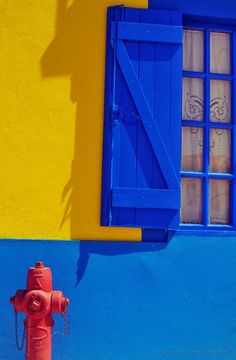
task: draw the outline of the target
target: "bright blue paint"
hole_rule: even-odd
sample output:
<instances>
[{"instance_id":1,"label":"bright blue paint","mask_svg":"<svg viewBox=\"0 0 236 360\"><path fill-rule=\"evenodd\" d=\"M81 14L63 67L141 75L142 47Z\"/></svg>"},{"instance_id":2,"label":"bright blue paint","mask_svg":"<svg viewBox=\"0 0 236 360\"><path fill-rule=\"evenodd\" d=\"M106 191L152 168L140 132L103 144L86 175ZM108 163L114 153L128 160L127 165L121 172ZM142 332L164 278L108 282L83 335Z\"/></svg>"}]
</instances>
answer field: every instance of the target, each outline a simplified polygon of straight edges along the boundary
<instances>
[{"instance_id":1,"label":"bright blue paint","mask_svg":"<svg viewBox=\"0 0 236 360\"><path fill-rule=\"evenodd\" d=\"M137 122L139 122L139 116L132 98L120 67L117 60L117 51L114 51L116 58L117 68L119 68L120 74L121 91L116 93L117 101L123 110L123 116L120 123L120 139L119 158L116 159L119 164L119 173L116 174L116 183L112 186L115 187L117 182L118 183L117 187L136 187L137 157ZM114 219L113 224L123 224L128 225L136 223L136 209L132 208L117 208L113 207L113 211L118 211L119 215L119 219ZM139 69L139 60L138 56L139 52L139 42L127 42L126 49L132 62L133 69L138 73ZM121 8L121 20L124 21L139 22L140 17L140 13L138 9ZM118 80L117 82L117 88L119 85Z\"/></svg>"},{"instance_id":2,"label":"bright blue paint","mask_svg":"<svg viewBox=\"0 0 236 360\"><path fill-rule=\"evenodd\" d=\"M178 180L180 185L181 149L181 125L182 103L182 88L180 84L182 84L182 74L179 70L180 66L182 68L183 59L182 56L183 51L182 47L172 47L170 51L171 51L171 62L170 73L172 85L170 88L169 108L170 114L169 141L169 151ZM171 20L171 24L176 24L182 26L182 14L179 12L170 12ZM170 224L169 228L173 229L177 227L180 221L180 213L181 212L177 211Z\"/></svg>"},{"instance_id":3,"label":"bright blue paint","mask_svg":"<svg viewBox=\"0 0 236 360\"><path fill-rule=\"evenodd\" d=\"M207 124L201 121L197 122L193 120L184 120L182 123L183 128L185 126L202 127L203 129L206 125ZM222 123L221 122L220 127L224 129L232 130L234 126L232 123ZM211 122L211 127L213 128L217 128L219 127L219 123L215 122Z\"/></svg>"},{"instance_id":4,"label":"bright blue paint","mask_svg":"<svg viewBox=\"0 0 236 360\"><path fill-rule=\"evenodd\" d=\"M167 10L176 10L181 11L186 14L193 16L197 16L198 18L203 17L214 17L220 20L224 23L232 19L231 23L234 22L235 24L236 4L235 0L226 0L222 1L218 0L201 0L197 1L183 0L149 0L149 8L155 8Z\"/></svg>"},{"instance_id":5,"label":"bright blue paint","mask_svg":"<svg viewBox=\"0 0 236 360\"><path fill-rule=\"evenodd\" d=\"M149 188L152 183L154 188L165 187L165 182L163 176L158 177L157 181L154 180L155 173L160 174L160 168L155 156L153 153L150 142L143 130L143 126L139 120L137 127L137 150L136 155L138 160L136 170L136 184L137 188ZM147 60L139 63L139 81L149 105L151 113L155 114L155 91L152 90L155 85L156 64L152 60L155 56L155 43L141 42L139 48L140 58ZM151 210L147 211L141 208L142 209L136 209L136 223L147 223L150 217L150 212L156 210ZM140 18L140 22L147 24L151 23L151 24L155 23L156 17L156 13L152 11L150 13L142 12ZM153 169L151 173L150 169Z\"/></svg>"},{"instance_id":6,"label":"bright blue paint","mask_svg":"<svg viewBox=\"0 0 236 360\"><path fill-rule=\"evenodd\" d=\"M236 81L234 77L234 81L232 83L232 109L231 109L233 116L232 123L233 121L232 137L232 141L235 146L232 148L232 152L231 153L234 175L236 175L235 172L236 156L236 103ZM231 221L232 219L232 225L236 227L236 205L235 207L236 201L236 181L234 181L232 185L232 192L231 196L232 200L231 212L232 216ZM234 32L231 37L231 43L232 53L231 66L233 74L236 75L236 33Z\"/></svg>"},{"instance_id":7,"label":"bright blue paint","mask_svg":"<svg viewBox=\"0 0 236 360\"><path fill-rule=\"evenodd\" d=\"M164 243L168 242L169 236L169 231L166 229L148 229L144 228L143 230L142 228L142 241L145 242L149 242Z\"/></svg>"},{"instance_id":8,"label":"bright blue paint","mask_svg":"<svg viewBox=\"0 0 236 360\"><path fill-rule=\"evenodd\" d=\"M206 79L205 77L203 92L204 90L204 108L205 120L206 126L204 130L204 141L205 147L203 150L203 170L205 173L205 177L202 184L203 188L203 199L202 197L203 205L203 225L207 226L210 220L210 216L209 212L210 206L210 192L209 179L207 175L209 168L209 164L210 156L209 152L210 146L210 131L209 127L210 111L210 106L209 108L210 100L210 80L209 76L210 70L210 33L208 28L204 34L204 70L206 73Z\"/></svg>"},{"instance_id":9,"label":"bright blue paint","mask_svg":"<svg viewBox=\"0 0 236 360\"><path fill-rule=\"evenodd\" d=\"M109 225L111 195L109 191L111 182L111 164L110 160L111 156L111 134L110 115L111 107L110 107L113 103L113 96L114 92L109 91L110 87L113 86L114 82L113 74L117 74L113 69L113 54L106 48L106 64L107 62L106 70L105 93L106 93L104 105L104 125L103 134L104 132L103 141L103 152L102 175L103 173L102 181L101 202L103 210L101 213L101 225ZM107 35L108 39L110 35L108 30ZM107 22L107 29L109 29L108 24L108 19ZM109 8L108 13L109 15Z\"/></svg>"},{"instance_id":10,"label":"bright blue paint","mask_svg":"<svg viewBox=\"0 0 236 360\"><path fill-rule=\"evenodd\" d=\"M235 238L199 238L191 236L182 238L174 237L169 244L143 243L85 242L2 240L0 244L0 258L2 273L0 304L0 336L1 340L0 353L0 360L23 359L23 353L18 353L15 348L14 329L14 314L8 299L18 289L25 288L27 267L34 265L36 260L42 260L52 268L53 274L54 289L63 290L66 295L70 297L70 332L67 338L63 336L63 322L61 316L55 315L55 326L53 332L53 360L122 360L155 360L163 358L158 351L209 352L204 356L165 356L172 359L234 360L236 353L236 274L235 269L236 247ZM226 352L224 356L209 355L214 351Z\"/></svg>"},{"instance_id":11,"label":"bright blue paint","mask_svg":"<svg viewBox=\"0 0 236 360\"><path fill-rule=\"evenodd\" d=\"M167 184L171 188L177 188L179 184L170 159L159 131L149 107L142 89L139 83L138 78L132 65L129 59L128 54L122 41L118 40L117 43L117 58L122 71L135 104L140 115L140 119L142 122L149 140L152 146L152 148L163 173Z\"/></svg>"},{"instance_id":12,"label":"bright blue paint","mask_svg":"<svg viewBox=\"0 0 236 360\"><path fill-rule=\"evenodd\" d=\"M232 230L232 226L210 226L206 228L202 225L196 225L194 226L189 224L189 225L186 224L181 226L179 230L175 231L168 231L164 240L169 239L171 235L172 236L184 236L189 237L193 236L202 237L206 237L204 238L211 237L218 238L220 237L225 238L226 242L228 237L231 237L236 239L236 231ZM153 230L152 238L154 242L155 240L155 230Z\"/></svg>"},{"instance_id":13,"label":"bright blue paint","mask_svg":"<svg viewBox=\"0 0 236 360\"><path fill-rule=\"evenodd\" d=\"M160 189L146 189L138 188L140 189L124 188L112 188L112 205L115 207L141 208L146 208L151 209L149 208L172 209L180 209L180 193L174 190Z\"/></svg>"},{"instance_id":14,"label":"bright blue paint","mask_svg":"<svg viewBox=\"0 0 236 360\"><path fill-rule=\"evenodd\" d=\"M186 26L188 27L204 31L204 71L201 73L197 73L197 77L204 79L204 116L203 121L183 120L182 122L182 126L195 126L204 128L203 165L203 172L181 171L181 177L198 178L202 180L203 198L203 208L202 225L194 225L188 224L180 225L181 229L186 227L190 230L194 230L198 228L202 230L216 231L222 229L235 230L235 222L234 218L235 210L234 192L235 182L235 171L234 167L235 155L234 157L235 149L234 135L232 132L231 151L231 163L232 165L231 174L219 173L209 173L210 158L209 154L210 142L210 128L219 128L233 130L235 120L232 119L233 110L231 110L231 124L223 124L216 122L210 122L210 111L209 107L210 101L210 79L227 80L231 81L232 86L232 99L234 92L233 86L235 73L233 70L230 75L224 74L210 74L210 30L217 31L222 30L222 25L220 28L216 25L208 24L208 25L197 23ZM210 214L210 179L227 180L231 182L231 203L230 210L232 215L229 226L225 227L225 225L217 225L217 226L209 224ZM231 44L235 36L235 28L227 26L227 31L229 31L231 35ZM183 71L183 76L189 77L194 77L194 72ZM232 64L232 68L234 71L234 60L231 53ZM233 52L234 47L231 45L231 52ZM234 109L233 103L230 108Z\"/></svg>"},{"instance_id":15,"label":"bright blue paint","mask_svg":"<svg viewBox=\"0 0 236 360\"><path fill-rule=\"evenodd\" d=\"M182 17L179 12L169 12L120 8L115 8L109 10L116 15L107 22L111 27L111 34L108 32L113 50L107 46L114 55L113 62L113 73L119 73L119 78L113 76L113 112L111 119L113 128L112 135L112 145L110 156L112 165L110 169L113 179L108 191L113 194L109 201L108 209L110 212L109 225L134 226L157 229L157 233L161 233L159 228L184 229L186 225L179 225L179 211L173 212L166 212L160 209L171 208L170 199L163 200L160 195L157 202L154 196L143 196L144 192L150 188L155 189L166 188L166 184L158 185L158 181L163 181L159 176L163 176L168 187L177 190L172 206L174 210L179 193L178 183L180 174L179 168L180 162L180 135L181 95L180 86L182 74L180 67L182 63L182 52L181 47L161 47L157 49L153 41L169 41L177 29L181 29ZM199 229L204 230L217 231L222 229L235 230L235 218L234 201L231 202L232 226L219 225L221 226L209 225L209 179L234 179L234 174L208 173L209 159L210 127L217 128L222 126L217 123L209 123L210 78L233 81L235 75L210 74L209 65L209 36L211 30L228 30L233 38L234 28L229 26L198 22L191 21L184 16L184 26L205 30L205 61L203 73L183 72L184 76L204 78L204 122L196 122L188 120L182 122L183 126L196 126L204 128L204 164L202 173L181 172L181 177L188 177L201 178L203 186L203 225L187 225L191 230ZM172 85L164 97L159 91L171 80ZM223 124L222 128L233 130L233 124ZM152 68L152 57L159 67ZM162 108L166 109L166 113L156 113L156 109L161 112ZM232 188L232 197L235 197L235 184ZM158 179L157 185L153 186L153 179ZM153 154L159 163L157 168ZM230 156L234 162L234 151ZM139 39L143 40L141 44L136 43ZM162 32L167 27L170 31ZM151 40L149 48L147 40ZM158 59L159 53L163 58ZM154 98L152 89L154 84ZM117 58L119 66L115 63ZM105 161L110 161L105 156Z\"/></svg>"},{"instance_id":16,"label":"bright blue paint","mask_svg":"<svg viewBox=\"0 0 236 360\"><path fill-rule=\"evenodd\" d=\"M105 127L104 138L109 137L110 141L105 141L104 150L106 152L106 146L110 146L109 156L104 155L103 166L103 172L110 172L111 182L107 181L109 174L105 175L103 181L103 191L107 196L108 200L102 208L102 225L109 225L165 228L172 222L172 226L179 224L179 205L176 211L176 204L169 210L161 210L167 207L165 203L162 207L157 204L155 209L141 208L142 199L137 199L137 207L128 208L126 199L125 206L121 208L115 197L111 197L112 188L125 188L140 189L139 193L145 189L176 189L175 199L179 199L180 145L180 136L173 142L173 138L180 131L181 97L182 46L165 43L153 42L158 30L158 40L168 41L177 30L177 42L181 28L182 20L181 15L177 13L116 7L109 10L107 48L110 55L107 59L113 64L108 66L106 81L106 93L112 102L113 114L106 109L105 114L110 114L111 132ZM150 31L150 41L136 41L141 35L141 40L146 39L148 28ZM135 41L123 41L118 37L126 38L135 37ZM121 36L119 31L123 32L125 26L128 33ZM134 27L142 31L142 35L134 31ZM170 31L163 32L164 27ZM106 161L110 163L106 168ZM147 65L147 74L144 73ZM115 21L118 26L113 26ZM106 101L105 106L109 107Z\"/></svg>"},{"instance_id":17,"label":"bright blue paint","mask_svg":"<svg viewBox=\"0 0 236 360\"><path fill-rule=\"evenodd\" d=\"M233 179L233 175L232 174L224 173L209 173L207 174L203 172L184 171L181 171L181 175L184 177L191 178L199 178L214 179L218 179L231 180Z\"/></svg>"},{"instance_id":18,"label":"bright blue paint","mask_svg":"<svg viewBox=\"0 0 236 360\"><path fill-rule=\"evenodd\" d=\"M167 43L182 44L182 26L176 26L152 24L140 23L118 22L117 27L117 39L122 40L130 40L137 41L154 42Z\"/></svg>"},{"instance_id":19,"label":"bright blue paint","mask_svg":"<svg viewBox=\"0 0 236 360\"><path fill-rule=\"evenodd\" d=\"M197 78L205 79L206 77L206 75L209 79L224 80L232 80L233 78L233 76L229 74L219 74L211 73L207 74L206 72L199 72L187 71L183 71L183 75L186 77Z\"/></svg>"}]
</instances>

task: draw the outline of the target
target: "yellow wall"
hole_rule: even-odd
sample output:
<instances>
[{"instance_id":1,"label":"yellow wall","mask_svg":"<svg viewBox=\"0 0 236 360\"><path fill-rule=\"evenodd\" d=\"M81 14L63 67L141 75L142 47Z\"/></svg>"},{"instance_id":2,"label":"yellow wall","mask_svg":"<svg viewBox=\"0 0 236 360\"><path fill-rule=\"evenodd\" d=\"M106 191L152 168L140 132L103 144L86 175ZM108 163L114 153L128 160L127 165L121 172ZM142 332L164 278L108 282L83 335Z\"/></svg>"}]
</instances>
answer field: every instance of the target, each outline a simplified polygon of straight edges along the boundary
<instances>
[{"instance_id":1,"label":"yellow wall","mask_svg":"<svg viewBox=\"0 0 236 360\"><path fill-rule=\"evenodd\" d=\"M121 0L76 0L72 1L64 0L39 1L27 0L0 0L0 82L1 86L0 107L0 238L70 239L81 239L140 240L141 234L139 229L104 228L99 226L100 208L104 79L105 53L105 40L106 6L125 3ZM134 7L147 7L147 0L126 0L125 4Z\"/></svg>"}]
</instances>

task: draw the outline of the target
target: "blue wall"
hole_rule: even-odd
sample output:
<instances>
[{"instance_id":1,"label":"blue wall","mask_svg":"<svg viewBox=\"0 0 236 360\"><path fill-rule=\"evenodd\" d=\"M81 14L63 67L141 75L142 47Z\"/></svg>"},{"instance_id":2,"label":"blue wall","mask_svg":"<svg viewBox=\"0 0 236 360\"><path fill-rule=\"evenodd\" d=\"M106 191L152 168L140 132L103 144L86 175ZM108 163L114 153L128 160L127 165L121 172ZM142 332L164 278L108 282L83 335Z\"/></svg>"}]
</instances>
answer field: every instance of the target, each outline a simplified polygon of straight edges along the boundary
<instances>
[{"instance_id":1,"label":"blue wall","mask_svg":"<svg viewBox=\"0 0 236 360\"><path fill-rule=\"evenodd\" d=\"M0 259L2 271L2 278L0 302L0 359L23 359L23 353L18 353L15 348L14 327L14 316L12 306L8 302L9 297L14 294L17 289L25 287L26 275L29 266L33 266L36 260L41 260L53 270L54 289L63 290L66 295L70 297L70 332L67 338L63 336L63 321L59 315L54 316L56 323L53 333L53 360L121 360L192 359L236 359L236 273L235 269L236 249L236 241L232 238L214 238L174 237L169 244L147 243L79 242L41 241L20 241L6 240L0 242ZM170 351L169 355L162 355L161 351ZM224 351L222 356L211 352Z\"/></svg>"},{"instance_id":2,"label":"blue wall","mask_svg":"<svg viewBox=\"0 0 236 360\"><path fill-rule=\"evenodd\" d=\"M218 0L149 0L149 8L155 8L171 10L179 10L186 14L201 16L210 16L220 18L227 18L231 19L236 17L236 0L226 0L222 1ZM233 23L236 23L235 19Z\"/></svg>"}]
</instances>

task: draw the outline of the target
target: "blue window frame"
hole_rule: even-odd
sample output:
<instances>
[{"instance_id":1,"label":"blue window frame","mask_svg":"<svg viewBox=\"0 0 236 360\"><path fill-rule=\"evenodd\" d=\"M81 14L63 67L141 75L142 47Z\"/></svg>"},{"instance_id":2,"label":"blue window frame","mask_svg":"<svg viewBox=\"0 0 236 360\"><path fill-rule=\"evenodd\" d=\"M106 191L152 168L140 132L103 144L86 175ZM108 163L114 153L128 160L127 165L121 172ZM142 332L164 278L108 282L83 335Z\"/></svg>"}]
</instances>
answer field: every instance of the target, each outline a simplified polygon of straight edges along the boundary
<instances>
[{"instance_id":1,"label":"blue window frame","mask_svg":"<svg viewBox=\"0 0 236 360\"><path fill-rule=\"evenodd\" d=\"M101 226L116 226L139 227L143 229L143 236L152 240L157 237L157 229L163 235L168 230L188 230L206 234L222 234L236 229L236 134L235 130L236 112L235 102L236 98L235 80L236 68L236 28L229 25L210 24L210 18L201 23L184 20L184 28L181 12L146 9L135 9L116 6L108 9L107 30L106 75L104 123L103 169ZM203 34L203 67L192 70L183 69L183 29L192 30ZM202 83L202 101L198 102L202 110L202 118L198 119L190 116L182 116L182 79L196 79ZM226 34L230 40L230 71L212 71L211 65L210 37L218 33ZM198 141L202 149L201 169L181 166L181 133L192 132L192 138L196 140L196 133L200 134ZM199 203L200 218L188 221L183 215L183 206L184 182L191 187L191 181L198 183L201 195ZM211 96L211 86L214 81L227 83L229 88L228 117L225 122L212 117L213 107L219 105L218 95ZM213 136L219 136L226 133L229 140L228 147L229 158L228 165L220 170L214 167L218 160L211 149L214 142ZM213 190L218 189L219 185L226 190L229 205L227 217L218 219L213 213L214 205Z\"/></svg>"},{"instance_id":2,"label":"blue window frame","mask_svg":"<svg viewBox=\"0 0 236 360\"><path fill-rule=\"evenodd\" d=\"M190 186L190 190L192 184L193 191L201 192L200 199L195 196L195 206L199 206L196 202L200 202L200 215L186 220L185 216L181 216L180 229L199 230L235 230L236 222L235 195L236 197L235 178L236 145L235 138L235 122L236 118L235 109L235 82L236 64L235 60L236 38L235 28L221 25L188 22L184 24L184 29L198 31L203 34L203 68L199 71L183 71L183 82L187 79L197 79L201 81L203 85L203 104L198 102L199 97L192 95L192 107L194 100L199 107L198 110L202 107L202 119L191 117L182 117L182 134L190 130L194 134L192 135L202 148L202 162L198 168L191 169L191 166L186 170L182 163L181 175L182 191L182 207L183 205L184 187ZM230 49L229 51L230 67L229 71L222 71L213 72L211 68L211 56L210 46L211 37L215 34L227 34L229 37ZM220 136L227 133L226 141L228 141L229 157L229 164L221 169L216 165L212 166L212 157L213 147L217 144L212 140L214 132L219 139L218 146L221 146ZM224 219L218 219L210 214L214 212L213 205L214 200L211 192L218 190L218 201L222 203L217 205L228 208ZM227 85L229 89L228 93L229 97L227 100L217 97L211 98L211 86L220 84ZM214 117L214 106L219 116ZM223 202L228 201L228 206ZM224 111L229 113L224 115ZM183 136L182 141L186 141ZM218 161L217 156L214 161Z\"/></svg>"}]
</instances>

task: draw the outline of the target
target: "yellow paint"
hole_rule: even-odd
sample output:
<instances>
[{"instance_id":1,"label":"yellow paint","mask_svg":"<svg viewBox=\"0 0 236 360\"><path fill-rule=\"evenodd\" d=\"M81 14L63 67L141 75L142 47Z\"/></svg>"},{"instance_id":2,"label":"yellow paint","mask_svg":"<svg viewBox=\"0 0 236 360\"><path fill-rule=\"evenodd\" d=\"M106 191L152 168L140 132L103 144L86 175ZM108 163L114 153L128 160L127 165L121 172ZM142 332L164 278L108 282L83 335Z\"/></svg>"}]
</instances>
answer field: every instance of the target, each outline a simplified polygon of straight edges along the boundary
<instances>
[{"instance_id":1,"label":"yellow paint","mask_svg":"<svg viewBox=\"0 0 236 360\"><path fill-rule=\"evenodd\" d=\"M147 0L119 1L103 0L59 0L43 1L23 0L0 0L0 39L1 43L0 60L0 82L1 86L0 111L0 238L70 239L125 240L140 240L141 234L139 229L104 228L99 226L102 152L103 104L105 57L105 27L106 19L105 10L107 6L124 3L133 7L147 7Z\"/></svg>"}]
</instances>

